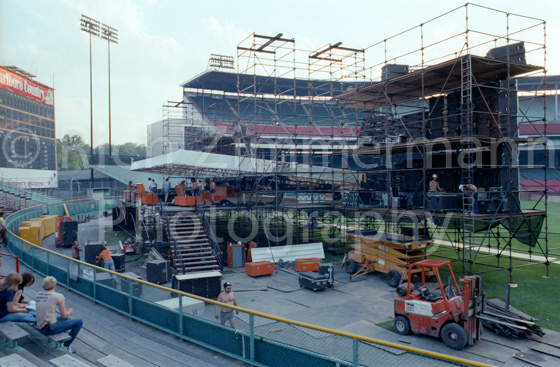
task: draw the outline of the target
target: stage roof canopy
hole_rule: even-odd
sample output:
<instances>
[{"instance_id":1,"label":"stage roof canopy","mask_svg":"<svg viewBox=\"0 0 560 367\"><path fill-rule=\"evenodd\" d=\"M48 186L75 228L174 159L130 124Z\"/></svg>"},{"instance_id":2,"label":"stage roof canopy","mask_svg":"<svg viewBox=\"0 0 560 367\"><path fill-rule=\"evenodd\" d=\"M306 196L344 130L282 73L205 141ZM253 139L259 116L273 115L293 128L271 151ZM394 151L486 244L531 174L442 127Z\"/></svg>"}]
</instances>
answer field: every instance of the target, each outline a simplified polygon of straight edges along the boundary
<instances>
[{"instance_id":1,"label":"stage roof canopy","mask_svg":"<svg viewBox=\"0 0 560 367\"><path fill-rule=\"evenodd\" d=\"M338 169L314 165L300 164L293 162L284 163L271 160L234 156L194 151L179 150L174 152L132 163L131 171L137 171L157 173L171 176L194 177L228 177L245 176L243 177L275 175L277 171L279 176L289 177L299 180L328 181L343 185L353 184L357 181L358 175L356 171Z\"/></svg>"}]
</instances>

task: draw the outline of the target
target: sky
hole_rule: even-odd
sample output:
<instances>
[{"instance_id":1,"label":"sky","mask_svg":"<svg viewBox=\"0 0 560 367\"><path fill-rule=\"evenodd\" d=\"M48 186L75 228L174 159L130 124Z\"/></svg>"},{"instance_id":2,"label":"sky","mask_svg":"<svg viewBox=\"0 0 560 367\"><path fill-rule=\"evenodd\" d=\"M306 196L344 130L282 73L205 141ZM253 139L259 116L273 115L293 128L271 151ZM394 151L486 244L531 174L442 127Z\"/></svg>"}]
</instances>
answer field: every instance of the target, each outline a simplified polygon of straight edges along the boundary
<instances>
[{"instance_id":1,"label":"sky","mask_svg":"<svg viewBox=\"0 0 560 367\"><path fill-rule=\"evenodd\" d=\"M86 142L90 141L89 35L79 29L82 13L119 30L119 42L110 47L112 144L130 143L146 144L146 125L163 119L162 105L167 101L181 100L181 84L207 70L209 54L236 55L238 44L253 33L273 36L281 32L285 38L295 38L297 50L317 50L325 45L342 42L345 47L366 49L365 66L376 65L385 58L404 54L406 50L419 48L419 33L395 38L386 43L382 41L400 32L426 22L448 11L464 5L465 1L448 0L412 1L404 0L382 1L364 1L298 0L271 1L111 0L0 0L0 65L15 65L36 75L37 81L55 88L56 135L59 139L66 134L82 136ZM560 74L560 2L555 0L515 1L479 1L485 6L546 21L546 36L542 26L527 39L546 40L546 66L550 74ZM94 146L108 142L108 46L106 41L94 37L92 44ZM503 35L507 26L523 28L523 24L535 22L481 9L469 12L470 29L475 24L488 33ZM443 39L465 29L465 16L427 23L423 35L424 44L430 44L430 40ZM443 45L425 50L426 59L455 52L456 47ZM539 66L544 63L544 53L536 51ZM404 58L396 62L408 63ZM491 30L495 26L501 30Z\"/></svg>"}]
</instances>

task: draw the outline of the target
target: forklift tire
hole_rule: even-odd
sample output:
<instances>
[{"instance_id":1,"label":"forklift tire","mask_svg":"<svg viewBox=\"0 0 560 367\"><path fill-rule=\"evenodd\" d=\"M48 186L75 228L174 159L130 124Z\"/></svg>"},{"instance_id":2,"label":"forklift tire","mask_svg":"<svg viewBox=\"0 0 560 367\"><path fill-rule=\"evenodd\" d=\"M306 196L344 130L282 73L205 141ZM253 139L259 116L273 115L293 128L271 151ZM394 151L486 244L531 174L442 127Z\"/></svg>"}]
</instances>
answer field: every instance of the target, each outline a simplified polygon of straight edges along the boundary
<instances>
[{"instance_id":1,"label":"forklift tire","mask_svg":"<svg viewBox=\"0 0 560 367\"><path fill-rule=\"evenodd\" d=\"M448 347L456 350L460 350L464 348L467 342L467 333L463 327L456 323L449 323L444 326L441 331L441 338L444 344Z\"/></svg>"},{"instance_id":2,"label":"forklift tire","mask_svg":"<svg viewBox=\"0 0 560 367\"><path fill-rule=\"evenodd\" d=\"M401 278L401 276L399 272L395 270L390 270L387 274L386 278L388 283L391 287L395 288L399 285Z\"/></svg>"},{"instance_id":3,"label":"forklift tire","mask_svg":"<svg viewBox=\"0 0 560 367\"><path fill-rule=\"evenodd\" d=\"M357 263L352 259L347 259L345 263L344 262L344 267L347 273L351 275L355 274L357 272L358 268Z\"/></svg>"},{"instance_id":4,"label":"forklift tire","mask_svg":"<svg viewBox=\"0 0 560 367\"><path fill-rule=\"evenodd\" d=\"M396 330L398 334L403 335L407 335L411 332L410 323L407 317L400 315L395 318L394 323L395 330Z\"/></svg>"}]
</instances>

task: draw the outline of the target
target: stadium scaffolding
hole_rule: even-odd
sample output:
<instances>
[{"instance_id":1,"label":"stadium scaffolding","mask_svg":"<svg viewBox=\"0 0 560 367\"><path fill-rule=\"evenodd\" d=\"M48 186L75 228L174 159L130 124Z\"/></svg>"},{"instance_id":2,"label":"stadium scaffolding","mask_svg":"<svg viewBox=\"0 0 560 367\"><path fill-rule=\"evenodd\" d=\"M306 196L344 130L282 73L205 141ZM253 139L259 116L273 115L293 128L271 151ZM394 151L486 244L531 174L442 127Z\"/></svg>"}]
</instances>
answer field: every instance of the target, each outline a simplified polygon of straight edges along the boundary
<instances>
[{"instance_id":1,"label":"stadium scaffolding","mask_svg":"<svg viewBox=\"0 0 560 367\"><path fill-rule=\"evenodd\" d=\"M518 93L518 77L540 78L543 91L547 89L546 64L546 23L542 20L472 4L466 4L363 49L344 47L340 41L312 51L297 49L295 40L280 34L273 36L252 34L237 45L236 72L232 72L233 60L218 55L219 63L212 63L212 69L183 84L183 101L172 108L192 108L192 124L185 124L185 147L189 150L236 157L220 161L228 167L159 165L160 172L221 178L235 183L238 211L255 211L258 218L275 215L318 228L317 219L329 228L329 248L345 250L346 231L374 229L380 232L399 232L408 230L409 223L400 220L412 213L434 234L440 233L451 249L431 254L460 261L465 273L507 269L511 272L515 267L539 264L549 265L547 161L548 157L546 98L541 108L536 108L531 101L539 98L539 93ZM437 173L459 202L449 212L430 210L431 200L427 178ZM522 208L519 186L519 169L542 170L543 184L532 192L539 197L530 209ZM519 149L543 150L545 164L519 165ZM537 126L541 136L537 139L520 137L519 126ZM484 187L477 195L456 192L460 184ZM304 239L302 225L293 234L295 244ZM443 38L438 30L444 23L454 25ZM476 213L478 201L490 202L482 213ZM382 215L382 221L370 220L371 213ZM523 253L524 260L514 260L513 252ZM492 256L496 262L478 261ZM260 205L248 205L248 197ZM343 217L355 217L352 225ZM485 248L497 250L483 255ZM325 170L332 172L325 180Z\"/></svg>"}]
</instances>

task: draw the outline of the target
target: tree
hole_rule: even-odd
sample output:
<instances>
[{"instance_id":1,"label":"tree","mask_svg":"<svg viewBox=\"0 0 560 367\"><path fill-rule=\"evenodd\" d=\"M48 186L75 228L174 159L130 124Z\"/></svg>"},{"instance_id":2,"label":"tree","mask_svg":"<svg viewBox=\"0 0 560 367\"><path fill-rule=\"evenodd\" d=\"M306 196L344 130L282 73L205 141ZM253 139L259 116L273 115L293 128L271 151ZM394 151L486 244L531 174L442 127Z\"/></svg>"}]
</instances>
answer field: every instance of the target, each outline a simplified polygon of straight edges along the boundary
<instances>
[{"instance_id":1,"label":"tree","mask_svg":"<svg viewBox=\"0 0 560 367\"><path fill-rule=\"evenodd\" d=\"M90 164L103 164L107 165L124 164L130 164L131 158L137 161L146 158L146 146L129 142L122 145L112 145L112 152L113 157L109 157L109 145L105 143L94 148L93 157L90 156L90 146L84 142L81 136L77 135L71 136L67 134L61 139L56 139L57 149L57 169L63 171L88 169Z\"/></svg>"},{"instance_id":2,"label":"tree","mask_svg":"<svg viewBox=\"0 0 560 367\"><path fill-rule=\"evenodd\" d=\"M89 168L89 158L88 160L89 145L85 144L81 136L77 135L71 136L67 134L61 139L56 139L57 149L57 169L62 171L81 170Z\"/></svg>"}]
</instances>

